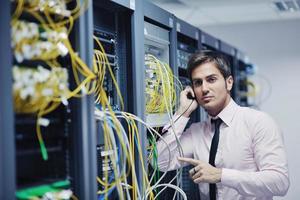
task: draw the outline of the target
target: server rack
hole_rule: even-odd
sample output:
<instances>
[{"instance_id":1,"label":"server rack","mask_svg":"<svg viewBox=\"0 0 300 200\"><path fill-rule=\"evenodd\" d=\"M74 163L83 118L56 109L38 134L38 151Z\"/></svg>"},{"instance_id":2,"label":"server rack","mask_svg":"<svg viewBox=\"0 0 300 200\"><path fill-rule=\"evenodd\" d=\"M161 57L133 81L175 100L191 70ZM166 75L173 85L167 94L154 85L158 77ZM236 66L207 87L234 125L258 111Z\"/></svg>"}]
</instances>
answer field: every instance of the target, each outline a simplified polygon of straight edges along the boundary
<instances>
[{"instance_id":1,"label":"server rack","mask_svg":"<svg viewBox=\"0 0 300 200\"><path fill-rule=\"evenodd\" d=\"M1 199L11 199L20 198L24 198L33 191L42 194L44 189L49 186L67 188L71 189L78 198L83 199L93 199L92 196L96 196L95 177L96 173L94 156L96 151L89 147L95 141L91 134L93 130L92 113L89 105L93 101L93 97L87 96L77 100L70 100L65 106L61 105L51 113L44 116L50 124L45 128L41 128L46 145L48 156L42 158L35 134L36 123L38 123L34 114L20 114L13 111L12 88L13 83L12 75L13 63L19 63L30 66L28 69L36 69L36 66L42 64L42 59L34 62L16 60L10 52L11 44L11 37L10 32L11 28L6 26L10 24L10 7L15 8L15 2L6 2L1 9L1 26L7 28L1 33L5 33L1 39L4 45L7 44L5 54L2 60L5 67L1 70L1 74L6 76L0 79L6 82L1 87L1 91L6 92L3 95L5 101L0 105L4 112L0 112L6 116L6 121L1 117L1 141L6 143L0 146L5 147L5 151L1 151L1 159L5 159L4 169L1 168L1 180L6 182L1 184ZM90 52L92 47L86 38L91 38L90 34L90 9L78 19L70 36L70 41L85 62L89 65L91 62ZM69 66L68 58L59 58L59 62L64 66ZM31 20L32 18L26 15L21 15L21 19ZM69 85L74 85L70 79ZM1 59L3 54L1 49ZM10 98L10 103L6 102ZM11 176L7 180L6 176ZM8 165L10 169L6 168Z\"/></svg>"},{"instance_id":2,"label":"server rack","mask_svg":"<svg viewBox=\"0 0 300 200\"><path fill-rule=\"evenodd\" d=\"M176 41L175 39L176 31L174 27L174 16L166 11L146 1L143 6L144 8L144 33L145 37L144 41L145 45L145 54L148 53L152 54L159 58L162 61L169 64L172 69L175 76L177 76L177 73L175 69L175 61ZM160 127L167 123L168 119L167 115L146 114L146 122L155 127Z\"/></svg>"},{"instance_id":3,"label":"server rack","mask_svg":"<svg viewBox=\"0 0 300 200\"><path fill-rule=\"evenodd\" d=\"M134 6L134 11L131 17L131 22L132 26L131 28L132 36L131 34L132 52L132 59L133 87L133 95L132 99L133 105L132 109L134 114L138 116L145 121L145 87L140 87L145 85L144 80L145 80L144 61L144 15L145 17L144 11L144 7L145 1L135 1L130 0L130 4ZM145 128L140 124L138 124L139 133L140 133L142 153L144 156L143 162L147 163L147 136ZM142 185L142 180L143 174L142 169L137 173L139 185ZM136 169L141 169L142 167L141 162L137 161L135 164Z\"/></svg>"},{"instance_id":4,"label":"server rack","mask_svg":"<svg viewBox=\"0 0 300 200\"><path fill-rule=\"evenodd\" d=\"M144 79L134 75L145 73L139 68L142 66L141 62L143 57L141 56L137 60L135 54L140 53L134 50L137 49L143 49L136 42L136 40L143 32L142 24L138 18L143 19L138 12L140 12L132 10L141 5L138 1L136 5L134 1L100 1L94 3L93 11L94 27L94 34L102 44L109 61L110 65L112 68L124 101L124 110L135 114L142 117L142 115L139 110L139 105L143 104L143 100L142 95L136 95L141 91L137 91L137 85L142 85L137 83ZM105 170L112 174L112 167L108 170L106 165L103 161L102 156L104 143L103 134L101 134L101 126L97 124L97 148L98 170L98 177L104 180L103 174ZM120 100L117 94L116 88L113 85L111 77L106 74L104 84L107 95L111 100L111 105L114 111L119 111L121 108ZM119 199L116 190L110 193L109 199ZM138 181L142 186L142 169L138 175ZM141 164L137 159L135 164L137 169L141 169ZM140 131L143 128L139 127ZM133 98L138 96L140 98ZM144 148L143 144L140 145ZM143 138L142 134L140 137ZM144 143L145 139L142 140ZM104 188L99 188L100 190Z\"/></svg>"},{"instance_id":5,"label":"server rack","mask_svg":"<svg viewBox=\"0 0 300 200\"><path fill-rule=\"evenodd\" d=\"M200 34L200 30L187 23L180 19L176 18L176 33L177 31L176 37L177 41L176 62L176 66L178 69L178 75L180 80L184 87L191 86L191 82L187 73L187 67L188 61L191 55L195 53L201 49ZM193 200L198 200L200 196L198 186L191 180L189 174L189 170L194 166L190 165L183 168L182 171L182 176L180 177L182 180L182 188L186 194L188 199ZM201 120L200 109L199 107L198 109L194 111L190 117L189 123L187 127L194 122L198 122Z\"/></svg>"},{"instance_id":6,"label":"server rack","mask_svg":"<svg viewBox=\"0 0 300 200\"><path fill-rule=\"evenodd\" d=\"M145 21L151 25L156 26L168 32L169 48L169 57L168 61L173 68L173 71L176 76L184 73L178 69L177 52L178 44L182 41L196 46L196 42L198 39L197 49L209 49L218 50L220 46L220 42L213 37L200 31L176 18L171 14L159 8L148 2L131 0L118 0L106 1L102 1L94 1L95 6L89 7L88 11L79 18L71 35L71 40L76 49L87 64L91 67L93 51L93 41L92 36L95 31L94 28L100 28L99 34L105 37L112 39L117 36L118 26L113 26L113 34L108 25L105 30L101 30L102 26L97 27L98 20L93 20L97 14L96 8L100 8L112 13L113 18L123 18L128 26L124 33L132 32L130 35L122 36L122 40L126 39L129 42L118 50L118 54L124 55L125 60L118 60L120 67L124 65L125 72L120 74L130 75L127 77L121 75L118 78L120 84L130 79L127 83L128 87L124 87L123 92L131 91L131 93L127 93L125 104L126 110L135 114L145 120L145 108L144 87L140 87L144 84L145 71L144 66L144 43L145 38L144 33ZM64 131L61 144L68 149L65 154L67 162L63 168L67 168L57 177L63 177L70 181L69 187L74 191L76 196L80 199L96 199L97 185L95 178L97 175L97 159L95 125L93 114L95 105L93 96L87 96L80 99L73 99L69 101L69 106L61 110L57 115L59 115L59 120L63 121ZM20 189L19 179L17 178L20 174L24 175L26 172L17 171L17 162L22 162L21 159L14 159L19 150L20 145L14 140L22 140L22 136L15 134L15 123L23 123L14 117L11 90L12 92L11 60L12 56L10 51L6 51L0 50L0 59L3 64L0 75L2 100L0 102L0 131L1 145L0 158L5 161L0 165L0 199L14 199L16 191ZM11 2L7 2L2 4L0 15L0 24L3 29L0 39L3 49L10 49L10 10ZM146 133L139 124L144 160L144 164L147 156L146 148L147 140ZM237 55L238 61L241 71L247 65L243 56ZM29 185L39 185L45 183L44 181L34 181L29 184L22 185L25 189ZM165 199L173 198L172 191L168 194L164 194ZM141 186L142 171L137 175ZM49 173L44 178L51 179L54 177ZM32 168L41 167L38 161ZM136 169L140 168L140 162L136 161ZM248 102L241 97L242 105ZM52 160L58 162L62 157ZM118 99L115 99L116 105L118 105ZM125 51L131 52L128 54L123 52ZM134 90L127 90L132 87ZM21 130L18 127L16 131Z\"/></svg>"},{"instance_id":7,"label":"server rack","mask_svg":"<svg viewBox=\"0 0 300 200\"><path fill-rule=\"evenodd\" d=\"M220 47L220 44L218 39L207 33L202 31L201 34L201 42L202 46L201 50L211 50L218 51Z\"/></svg>"},{"instance_id":8,"label":"server rack","mask_svg":"<svg viewBox=\"0 0 300 200\"><path fill-rule=\"evenodd\" d=\"M174 75L178 77L178 73L176 65L176 60L175 56L177 47L175 22L174 21L174 16L170 13L158 7L153 4L146 1L143 6L144 8L144 29L145 41L144 39L145 47L145 53L152 53L156 56L162 61L168 63L172 69ZM168 122L168 118L167 114L162 115L160 114L146 114L146 122L150 124L151 126L159 128L161 130L164 125ZM159 199L171 199L174 194L174 190L168 188L159 195ZM176 185L176 171L169 171L162 182L169 182L173 179L172 183ZM156 53L150 50L152 47L157 50L162 53ZM149 175L153 172L152 166L149 166ZM162 173L158 174L162 176ZM155 191L159 192L160 190Z\"/></svg>"},{"instance_id":9,"label":"server rack","mask_svg":"<svg viewBox=\"0 0 300 200\"><path fill-rule=\"evenodd\" d=\"M121 89L121 93L124 98L124 109L128 111L128 107L132 107L132 105L129 105L127 99L133 97L129 89L132 84L132 75L131 68L132 64L131 57L131 27L130 22L131 18L132 10L129 9L113 2L101 1L94 3L93 9L94 31L94 36L98 38L102 45L108 58L109 63L113 70L118 85L122 85ZM120 110L120 100L117 96L116 90L112 83L111 78L106 74L104 85L107 95L111 100L111 106L116 110ZM98 48L95 42L94 43L95 48Z\"/></svg>"},{"instance_id":10,"label":"server rack","mask_svg":"<svg viewBox=\"0 0 300 200\"><path fill-rule=\"evenodd\" d=\"M78 191L78 199L96 199L97 195L97 183L95 179L97 173L96 162L96 149L93 148L96 144L94 113L94 104L95 98L91 95L78 99L74 99L73 109L76 111L73 117L73 122L71 132L77 134L74 138L75 144L73 152L75 168L74 185L75 191ZM74 33L76 48L79 52L80 57L85 61L88 66L92 66L93 60L93 22L93 13L92 8L93 4L91 1L88 8L89 9L80 16Z\"/></svg>"},{"instance_id":11,"label":"server rack","mask_svg":"<svg viewBox=\"0 0 300 200\"><path fill-rule=\"evenodd\" d=\"M231 70L234 81L234 85L231 91L231 96L235 101L236 99L236 88L235 86L236 82L237 64L236 56L236 52L235 48L228 44L222 41L220 41L220 50L226 58L228 62L229 66Z\"/></svg>"}]
</instances>

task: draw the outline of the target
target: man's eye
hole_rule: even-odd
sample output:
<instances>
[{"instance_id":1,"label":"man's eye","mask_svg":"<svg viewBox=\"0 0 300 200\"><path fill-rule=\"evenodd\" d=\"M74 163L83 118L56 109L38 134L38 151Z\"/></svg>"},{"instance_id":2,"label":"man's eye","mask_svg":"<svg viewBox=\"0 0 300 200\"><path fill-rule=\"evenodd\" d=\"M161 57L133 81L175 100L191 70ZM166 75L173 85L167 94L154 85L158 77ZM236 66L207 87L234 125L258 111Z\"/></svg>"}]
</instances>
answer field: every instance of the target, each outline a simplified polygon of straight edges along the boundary
<instances>
[{"instance_id":1,"label":"man's eye","mask_svg":"<svg viewBox=\"0 0 300 200\"><path fill-rule=\"evenodd\" d=\"M197 86L201 86L202 85L202 81L200 80L195 80L194 82L193 80L193 85L197 87Z\"/></svg>"},{"instance_id":2,"label":"man's eye","mask_svg":"<svg viewBox=\"0 0 300 200\"><path fill-rule=\"evenodd\" d=\"M216 78L212 77L213 78L209 78L207 81L210 83L212 83L216 81Z\"/></svg>"}]
</instances>

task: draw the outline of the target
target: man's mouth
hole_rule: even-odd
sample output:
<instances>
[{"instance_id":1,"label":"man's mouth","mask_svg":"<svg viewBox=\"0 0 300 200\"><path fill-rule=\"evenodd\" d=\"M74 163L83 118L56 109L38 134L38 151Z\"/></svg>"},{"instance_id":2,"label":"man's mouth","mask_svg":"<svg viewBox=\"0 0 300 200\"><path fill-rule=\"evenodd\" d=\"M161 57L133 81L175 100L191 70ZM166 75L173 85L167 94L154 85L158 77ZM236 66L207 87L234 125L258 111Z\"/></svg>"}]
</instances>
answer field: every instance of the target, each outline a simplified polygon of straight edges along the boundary
<instances>
[{"instance_id":1,"label":"man's mouth","mask_svg":"<svg viewBox=\"0 0 300 200\"><path fill-rule=\"evenodd\" d=\"M207 102L208 102L214 97L210 96L204 96L206 97L202 97L202 101Z\"/></svg>"}]
</instances>

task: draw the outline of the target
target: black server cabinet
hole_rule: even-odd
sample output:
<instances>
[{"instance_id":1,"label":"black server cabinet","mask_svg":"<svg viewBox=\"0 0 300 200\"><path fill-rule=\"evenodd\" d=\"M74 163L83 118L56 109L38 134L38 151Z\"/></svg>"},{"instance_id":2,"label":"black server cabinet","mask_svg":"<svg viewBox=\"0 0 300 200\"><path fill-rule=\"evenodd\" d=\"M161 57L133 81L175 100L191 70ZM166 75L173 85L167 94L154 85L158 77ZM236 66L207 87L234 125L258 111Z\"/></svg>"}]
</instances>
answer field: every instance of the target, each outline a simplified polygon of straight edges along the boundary
<instances>
[{"instance_id":1,"label":"black server cabinet","mask_svg":"<svg viewBox=\"0 0 300 200\"><path fill-rule=\"evenodd\" d=\"M178 77L178 72L176 64L176 60L175 56L177 47L176 34L175 20L172 14L149 2L145 1L143 6L144 8L144 33L145 37L144 41L145 47L145 54L151 54L155 56L160 60L166 63L168 63L172 70L174 75ZM159 114L145 113L146 117L145 121L152 126L157 128L161 130L164 125L168 123L168 119L167 114L161 115ZM174 195L174 189L167 188L159 195L158 199L172 199ZM172 184L176 184L176 171L169 171L161 183L168 183L172 180ZM149 165L149 175L151 176L153 172L153 168ZM158 192L161 190L160 188L154 192ZM158 176L163 175L160 172ZM146 77L148 76L146 73Z\"/></svg>"},{"instance_id":2,"label":"black server cabinet","mask_svg":"<svg viewBox=\"0 0 300 200\"><path fill-rule=\"evenodd\" d=\"M176 65L178 69L178 75L183 87L191 86L189 75L187 73L187 67L188 61L191 55L197 52L201 49L200 34L200 30L187 23L182 20L177 18L176 21L176 32L177 32L176 36L177 41L176 60ZM189 175L189 170L194 166L190 165L183 168L181 177L182 181L182 189L186 194L188 199L193 200L198 200L200 197L199 192L198 185L194 183L191 179ZM199 122L201 119L200 108L196 109L190 117L189 123L187 129L191 123L195 122Z\"/></svg>"},{"instance_id":3,"label":"black server cabinet","mask_svg":"<svg viewBox=\"0 0 300 200\"><path fill-rule=\"evenodd\" d=\"M138 75L134 76L136 63L133 51L135 47L136 40L135 35L138 34L136 29L138 28L142 31L142 24L136 23L137 17L134 11L139 4L131 1L94 1L93 11L94 35L101 43L108 58L108 60L112 69L121 93L124 105L123 109L122 107L121 100L117 93L116 87L114 85L111 77L107 70L104 79L104 88L109 99L113 111L126 111L131 113L135 113L137 109L134 102L142 100L141 98L137 100L135 88L137 77L142 77ZM103 130L101 127L101 122L97 122L96 128L97 140L97 161L98 177L103 180L105 179L104 175L105 171L113 178L113 168L107 169L107 163L105 163L102 155L104 154L104 139ZM117 189L108 191L108 199L121 199L118 196ZM98 190L102 190L105 188L102 185L98 184ZM95 49L99 48L95 41L94 46ZM95 104L95 106L101 109L101 105ZM101 195L97 198L104 198ZM138 165L139 161L136 161L136 165Z\"/></svg>"},{"instance_id":4,"label":"black server cabinet","mask_svg":"<svg viewBox=\"0 0 300 200\"><path fill-rule=\"evenodd\" d=\"M93 129L91 104L93 101L93 96L85 96L79 99L69 99L68 102L61 103L56 109L45 115L39 120L35 111L25 112L16 110L21 106L12 105L14 101L12 93L13 84L12 79L13 69L18 69L12 65L28 66L23 70L39 70L39 65L43 65L46 69L50 70L49 64L41 58L34 61L30 59L19 60L16 54L10 54L11 44L6 49L6 58L0 59L4 61L7 59L13 60L6 63L4 69L1 67L1 75L6 75L2 80L6 80L6 84L2 84L1 91L7 92L4 96L11 99L9 105L5 99L6 105L1 104L1 108L6 107L1 114L7 115L5 128L4 137L0 139L7 144L0 146L5 148L4 153L2 158L6 160L4 167L10 165L10 170L5 169L1 170L1 180L5 180L6 175L2 175L4 173L10 176L10 180L6 180L5 186L1 184L1 199L28 198L32 195L41 196L46 192L62 188L70 189L77 198L82 199L94 199L91 197L96 196L95 178L97 170L93 167L96 160L93 155L97 152L89 147L95 139L93 137ZM78 53L82 59L89 67L92 62L89 54L92 47L86 38L90 38L90 8L77 19L69 37L72 46ZM69 78L68 84L70 88L74 88L70 57L66 55L57 58L57 63L61 64ZM37 23L37 20L30 15L22 13L18 20ZM37 123L39 123L45 147L44 149L42 143L39 144L37 137L38 128ZM1 25L10 24L10 15L1 16ZM10 44L11 40L11 35L6 35L3 39ZM9 2L13 11L19 2ZM5 3L5 10L3 14L10 11L9 6ZM9 33L12 29L6 28L4 33ZM18 32L16 32L13 37L18 36ZM1 117L1 127L4 118ZM41 28L38 33L42 33L43 29ZM2 192L2 188L7 189ZM22 6L27 6L26 3Z\"/></svg>"},{"instance_id":5,"label":"black server cabinet","mask_svg":"<svg viewBox=\"0 0 300 200\"><path fill-rule=\"evenodd\" d=\"M202 45L201 50L209 50L218 51L220 47L220 44L218 39L209 34L202 31L201 34L201 43Z\"/></svg>"},{"instance_id":6,"label":"black server cabinet","mask_svg":"<svg viewBox=\"0 0 300 200\"><path fill-rule=\"evenodd\" d=\"M231 97L235 100L237 99L236 94L236 88L235 83L236 85L236 79L237 65L236 52L235 48L228 44L222 41L220 41L220 52L224 55L228 62L228 64L231 70L232 75L234 80L234 84L232 89L231 92Z\"/></svg>"},{"instance_id":7,"label":"black server cabinet","mask_svg":"<svg viewBox=\"0 0 300 200\"><path fill-rule=\"evenodd\" d=\"M176 64L176 56L175 58L176 50L176 32L175 27L174 16L170 13L153 4L146 1L143 5L144 15L144 24L143 28L144 32L144 55L151 54L158 58L161 61L168 64L172 70L173 74L178 77L178 72ZM150 113L145 113L145 121L153 127L163 127L169 120L166 114L158 115ZM148 75L145 66L144 68L144 74ZM145 83L142 84L145 85Z\"/></svg>"},{"instance_id":8,"label":"black server cabinet","mask_svg":"<svg viewBox=\"0 0 300 200\"><path fill-rule=\"evenodd\" d=\"M131 40L131 23L130 23L132 11L118 4L112 2L102 1L96 1L93 7L94 35L101 43L107 56L117 82L120 87L121 93L124 99L124 108L126 111L132 109L132 105L128 105L127 97L132 98L131 90L128 88L132 87L132 75ZM111 100L111 105L114 110L121 110L120 100L117 96L117 92L115 87L113 85L111 78L106 73L105 78L104 85L107 95ZM94 40L94 46L96 49L98 48Z\"/></svg>"}]
</instances>

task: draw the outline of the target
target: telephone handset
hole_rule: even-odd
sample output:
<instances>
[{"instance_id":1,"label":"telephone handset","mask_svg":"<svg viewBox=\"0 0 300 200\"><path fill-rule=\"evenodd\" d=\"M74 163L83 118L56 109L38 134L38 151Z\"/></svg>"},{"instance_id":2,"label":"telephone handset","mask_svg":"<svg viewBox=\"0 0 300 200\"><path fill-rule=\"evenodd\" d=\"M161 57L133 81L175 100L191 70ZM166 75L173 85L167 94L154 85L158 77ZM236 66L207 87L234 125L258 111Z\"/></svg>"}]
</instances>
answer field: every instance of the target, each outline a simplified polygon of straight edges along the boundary
<instances>
[{"instance_id":1,"label":"telephone handset","mask_svg":"<svg viewBox=\"0 0 300 200\"><path fill-rule=\"evenodd\" d=\"M195 96L194 98L190 92L188 93L187 94L187 98L193 100L195 100Z\"/></svg>"}]
</instances>

